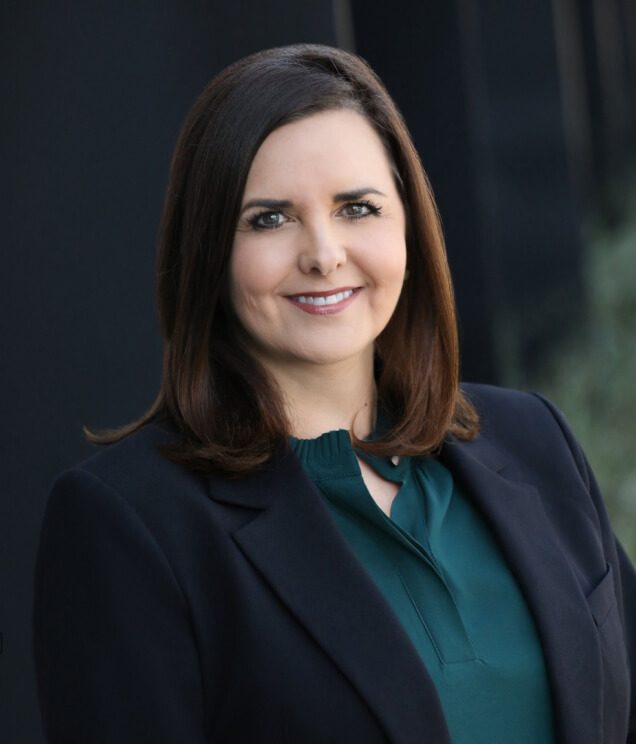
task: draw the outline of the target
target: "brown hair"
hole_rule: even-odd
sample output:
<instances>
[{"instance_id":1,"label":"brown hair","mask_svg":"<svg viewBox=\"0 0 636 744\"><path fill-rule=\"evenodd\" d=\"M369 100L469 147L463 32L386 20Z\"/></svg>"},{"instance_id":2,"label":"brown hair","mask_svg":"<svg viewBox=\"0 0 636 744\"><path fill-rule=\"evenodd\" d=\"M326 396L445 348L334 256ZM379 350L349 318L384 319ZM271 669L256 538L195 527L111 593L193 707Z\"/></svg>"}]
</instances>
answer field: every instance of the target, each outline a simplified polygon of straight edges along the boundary
<instances>
[{"instance_id":1,"label":"brown hair","mask_svg":"<svg viewBox=\"0 0 636 744\"><path fill-rule=\"evenodd\" d=\"M422 455L436 450L448 432L462 439L473 439L478 429L477 414L458 388L459 354L454 299L440 222L432 192L405 124L384 86L365 62L351 53L321 45L300 44L258 52L231 65L210 82L186 117L172 161L159 238L157 300L164 343L162 384L153 406L139 419L118 429L86 434L91 441L102 444L117 441L151 421L165 420L178 430L179 438L164 449L169 458L191 469L238 475L262 466L290 432L281 396L275 384L249 352L246 334L235 316L229 298L228 270L235 229L248 172L260 144L276 128L311 114L331 109L351 108L363 114L375 128L389 153L406 213L408 277L392 318L376 341L378 396L393 426L380 441L356 444L377 454Z\"/></svg>"}]
</instances>

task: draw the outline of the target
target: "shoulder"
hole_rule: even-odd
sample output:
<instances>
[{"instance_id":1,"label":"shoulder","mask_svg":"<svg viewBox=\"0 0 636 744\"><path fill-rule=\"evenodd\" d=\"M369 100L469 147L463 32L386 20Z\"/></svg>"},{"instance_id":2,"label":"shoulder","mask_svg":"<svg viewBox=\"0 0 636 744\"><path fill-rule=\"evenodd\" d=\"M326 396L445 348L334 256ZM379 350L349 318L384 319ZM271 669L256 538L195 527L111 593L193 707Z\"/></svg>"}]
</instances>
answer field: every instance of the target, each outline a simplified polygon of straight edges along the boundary
<instances>
[{"instance_id":1,"label":"shoulder","mask_svg":"<svg viewBox=\"0 0 636 744\"><path fill-rule=\"evenodd\" d=\"M583 553L594 543L603 544L608 556L613 560L615 556L614 540L602 496L583 451L570 429L564 416L554 404L539 394L505 389L490 386L469 384L463 387L465 393L475 406L481 418L480 434L471 442L461 443L464 452L496 472L506 480L533 488L552 526L565 543L572 544L573 528L577 535L575 542L584 543L581 549Z\"/></svg>"},{"instance_id":2,"label":"shoulder","mask_svg":"<svg viewBox=\"0 0 636 744\"><path fill-rule=\"evenodd\" d=\"M542 395L538 393L476 383L462 383L461 390L475 407L480 417L483 433L488 434L499 428L518 428L527 434L529 429L542 429L562 437L564 427L568 428L564 416L555 405Z\"/></svg>"},{"instance_id":3,"label":"shoulder","mask_svg":"<svg viewBox=\"0 0 636 744\"><path fill-rule=\"evenodd\" d=\"M116 510L136 518L147 524L162 519L168 523L178 517L177 513L204 507L208 501L205 479L170 461L162 452L161 447L175 437L175 433L156 424L149 424L115 444L102 447L91 456L60 474L54 483L47 507L48 511L57 510L67 513L71 510L75 513L86 511L96 514Z\"/></svg>"},{"instance_id":4,"label":"shoulder","mask_svg":"<svg viewBox=\"0 0 636 744\"><path fill-rule=\"evenodd\" d=\"M552 418L554 406L548 402L545 398L537 393L484 384L470 383L462 383L461 388L464 393L476 408L486 427L491 421L495 424L509 420L519 420L520 416L522 422L527 423L548 421Z\"/></svg>"},{"instance_id":5,"label":"shoulder","mask_svg":"<svg viewBox=\"0 0 636 744\"><path fill-rule=\"evenodd\" d=\"M589 469L583 452L570 428L564 415L557 406L539 393L523 391L482 384L465 383L461 386L463 392L475 407L479 415L481 428L476 444L486 442L495 447L508 459L518 462L521 467L545 469L556 476L556 471L565 469L575 474L589 486Z\"/></svg>"}]
</instances>

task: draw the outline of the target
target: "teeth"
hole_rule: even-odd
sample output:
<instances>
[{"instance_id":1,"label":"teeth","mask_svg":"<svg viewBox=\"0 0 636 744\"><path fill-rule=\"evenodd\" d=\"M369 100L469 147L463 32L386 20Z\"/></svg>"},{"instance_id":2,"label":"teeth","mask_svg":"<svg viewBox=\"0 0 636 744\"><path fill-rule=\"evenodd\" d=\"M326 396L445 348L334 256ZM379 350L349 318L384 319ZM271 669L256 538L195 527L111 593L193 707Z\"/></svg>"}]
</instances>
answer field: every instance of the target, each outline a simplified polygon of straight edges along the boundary
<instances>
[{"instance_id":1,"label":"teeth","mask_svg":"<svg viewBox=\"0 0 636 744\"><path fill-rule=\"evenodd\" d=\"M310 304L318 306L329 305L334 305L353 295L353 290L346 290L346 291L326 296L315 297L305 296L296 296L294 299L302 304Z\"/></svg>"}]
</instances>

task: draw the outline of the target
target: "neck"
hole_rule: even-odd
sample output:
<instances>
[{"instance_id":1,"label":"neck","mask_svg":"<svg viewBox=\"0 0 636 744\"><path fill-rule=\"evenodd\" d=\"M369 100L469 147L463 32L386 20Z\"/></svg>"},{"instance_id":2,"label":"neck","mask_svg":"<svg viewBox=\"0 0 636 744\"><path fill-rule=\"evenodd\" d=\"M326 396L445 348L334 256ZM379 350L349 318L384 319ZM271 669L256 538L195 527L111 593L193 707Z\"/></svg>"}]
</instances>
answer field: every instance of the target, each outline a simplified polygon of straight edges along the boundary
<instances>
[{"instance_id":1,"label":"neck","mask_svg":"<svg viewBox=\"0 0 636 744\"><path fill-rule=\"evenodd\" d=\"M340 429L350 430L361 439L372 432L375 421L376 393L373 372L373 351L362 359L345 360L331 365L319 365L311 364L290 368L267 364L267 369L274 378L282 392L293 436L300 438L314 438L325 432Z\"/></svg>"}]
</instances>

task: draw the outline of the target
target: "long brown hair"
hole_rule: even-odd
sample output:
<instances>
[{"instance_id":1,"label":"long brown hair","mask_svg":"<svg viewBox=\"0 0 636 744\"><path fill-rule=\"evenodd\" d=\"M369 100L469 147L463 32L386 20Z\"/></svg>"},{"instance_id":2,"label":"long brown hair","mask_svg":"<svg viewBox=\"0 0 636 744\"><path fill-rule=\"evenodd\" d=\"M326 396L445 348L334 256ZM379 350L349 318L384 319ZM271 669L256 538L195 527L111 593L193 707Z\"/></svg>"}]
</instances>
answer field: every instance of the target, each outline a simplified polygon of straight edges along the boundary
<instances>
[{"instance_id":1,"label":"long brown hair","mask_svg":"<svg viewBox=\"0 0 636 744\"><path fill-rule=\"evenodd\" d=\"M290 432L279 389L249 352L246 334L235 316L229 298L228 271L235 230L248 172L259 146L272 131L289 122L329 109L351 108L364 115L374 127L387 150L406 211L408 278L389 324L376 341L378 396L393 426L379 441L357 445L378 454L422 455L436 450L448 432L462 439L474 438L478 427L477 415L458 387L459 354L454 298L439 217L432 192L403 119L379 79L364 61L351 53L321 45L300 44L258 52L231 65L210 82L186 117L174 153L161 223L158 251L157 303L164 343L162 384L153 406L139 419L118 429L86 434L92 442L104 444L117 441L152 421L165 420L180 434L164 451L169 458L191 469L240 475L263 465Z\"/></svg>"}]
</instances>

